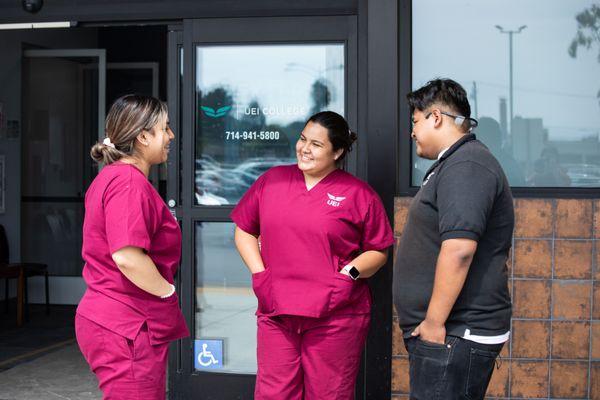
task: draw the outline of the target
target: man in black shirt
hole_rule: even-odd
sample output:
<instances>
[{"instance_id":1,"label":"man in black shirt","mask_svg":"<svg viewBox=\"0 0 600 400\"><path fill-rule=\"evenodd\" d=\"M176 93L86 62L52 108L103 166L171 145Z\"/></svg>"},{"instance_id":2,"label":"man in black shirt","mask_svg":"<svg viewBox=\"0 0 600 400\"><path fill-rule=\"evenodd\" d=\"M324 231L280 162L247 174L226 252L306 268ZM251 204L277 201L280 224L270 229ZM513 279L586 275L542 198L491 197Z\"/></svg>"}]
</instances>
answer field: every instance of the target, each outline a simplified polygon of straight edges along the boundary
<instances>
[{"instance_id":1,"label":"man in black shirt","mask_svg":"<svg viewBox=\"0 0 600 400\"><path fill-rule=\"evenodd\" d=\"M500 165L490 152L470 131L478 124L470 115L470 108L465 90L457 83L448 79L437 79L407 95L413 118L412 137L415 141L418 156L436 161L425 175L421 188L413 199L397 255L394 272L394 300L409 356L411 399L483 399L492 373L496 358L510 334L511 303L508 288L506 263L511 243L514 224L513 202L509 185Z\"/></svg>"}]
</instances>

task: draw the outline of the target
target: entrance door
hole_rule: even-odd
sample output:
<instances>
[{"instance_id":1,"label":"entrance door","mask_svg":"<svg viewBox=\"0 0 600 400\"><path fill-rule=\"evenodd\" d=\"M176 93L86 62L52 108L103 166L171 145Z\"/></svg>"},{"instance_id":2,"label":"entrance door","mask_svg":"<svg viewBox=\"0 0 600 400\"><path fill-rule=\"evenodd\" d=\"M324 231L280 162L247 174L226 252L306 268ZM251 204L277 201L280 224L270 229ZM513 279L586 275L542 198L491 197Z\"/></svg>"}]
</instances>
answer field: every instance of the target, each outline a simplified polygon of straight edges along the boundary
<instances>
[{"instance_id":1,"label":"entrance door","mask_svg":"<svg viewBox=\"0 0 600 400\"><path fill-rule=\"evenodd\" d=\"M185 20L182 33L174 29L170 34L170 89L171 121L176 120L179 154L169 162L168 202L181 224L184 238L181 270L178 279L180 298L192 336L173 346L170 362L170 397L177 399L252 399L256 370L256 299L252 291L250 274L242 263L233 243L234 226L228 214L258 176L275 165L295 163L294 146L307 118L315 112L328 109L345 115L352 126L356 126L357 62L356 17L295 17L291 18L250 18ZM359 148L348 162L347 169L353 173L360 172L358 162L363 149Z\"/></svg>"},{"instance_id":2,"label":"entrance door","mask_svg":"<svg viewBox=\"0 0 600 400\"><path fill-rule=\"evenodd\" d=\"M23 262L43 262L48 264L52 297L51 302L55 304L77 304L86 288L81 276L81 229L84 213L84 193L96 172L89 155L91 144L104 136L106 69L106 53L104 49L29 49L23 51L23 111L21 208L22 228L21 253ZM30 290L34 295L45 291ZM42 300L33 298L34 302Z\"/></svg>"}]
</instances>

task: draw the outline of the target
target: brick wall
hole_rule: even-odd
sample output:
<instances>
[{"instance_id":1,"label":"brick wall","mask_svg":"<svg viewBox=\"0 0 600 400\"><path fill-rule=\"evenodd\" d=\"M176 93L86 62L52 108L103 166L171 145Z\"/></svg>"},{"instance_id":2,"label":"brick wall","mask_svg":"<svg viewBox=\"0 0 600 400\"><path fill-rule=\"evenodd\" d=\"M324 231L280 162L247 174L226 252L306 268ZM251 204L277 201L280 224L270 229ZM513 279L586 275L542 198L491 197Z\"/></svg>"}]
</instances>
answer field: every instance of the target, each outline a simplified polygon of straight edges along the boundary
<instances>
[{"instance_id":1,"label":"brick wall","mask_svg":"<svg viewBox=\"0 0 600 400\"><path fill-rule=\"evenodd\" d=\"M532 199L515 199L515 228L512 251L508 263L513 306L512 333L510 342L503 348L501 367L495 371L487 394L488 398L501 399L539 398L550 399L600 399L600 243L600 200ZM395 314L392 368L392 399L408 398L408 361ZM397 198L395 202L395 217L394 226L397 244L401 238L411 198Z\"/></svg>"}]
</instances>

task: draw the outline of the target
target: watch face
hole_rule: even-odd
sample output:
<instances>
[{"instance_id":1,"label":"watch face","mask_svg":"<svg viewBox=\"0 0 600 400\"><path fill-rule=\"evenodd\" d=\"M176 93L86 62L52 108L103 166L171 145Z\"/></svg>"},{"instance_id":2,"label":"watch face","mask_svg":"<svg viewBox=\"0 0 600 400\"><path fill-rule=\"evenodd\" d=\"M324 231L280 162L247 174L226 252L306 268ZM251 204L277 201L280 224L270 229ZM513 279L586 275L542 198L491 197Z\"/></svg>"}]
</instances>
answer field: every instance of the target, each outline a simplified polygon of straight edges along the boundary
<instances>
[{"instance_id":1,"label":"watch face","mask_svg":"<svg viewBox=\"0 0 600 400\"><path fill-rule=\"evenodd\" d=\"M355 267L353 267L348 271L351 277L356 280L359 277L360 273Z\"/></svg>"}]
</instances>

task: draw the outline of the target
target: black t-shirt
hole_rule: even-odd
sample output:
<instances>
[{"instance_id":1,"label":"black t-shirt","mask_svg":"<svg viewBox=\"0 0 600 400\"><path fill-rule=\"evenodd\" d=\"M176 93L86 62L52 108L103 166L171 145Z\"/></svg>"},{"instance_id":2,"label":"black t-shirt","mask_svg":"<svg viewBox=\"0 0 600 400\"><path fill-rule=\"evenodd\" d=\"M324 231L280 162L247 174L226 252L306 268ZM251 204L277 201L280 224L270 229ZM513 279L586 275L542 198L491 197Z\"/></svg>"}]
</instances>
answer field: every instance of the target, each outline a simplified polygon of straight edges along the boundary
<instances>
[{"instance_id":1,"label":"black t-shirt","mask_svg":"<svg viewBox=\"0 0 600 400\"><path fill-rule=\"evenodd\" d=\"M489 150L470 133L452 145L428 171L420 189L413 199L409 210L408 219L401 238L394 268L394 302L398 313L400 325L406 337L425 319L433 288L436 265L442 242L447 239L465 238L477 241L478 245L463 288L446 322L447 334L463 337L467 328L472 335L493 336L504 334L510 329L511 303L508 287L508 278L506 262L511 244L514 221L513 202L509 184L501 167Z\"/></svg>"}]
</instances>

